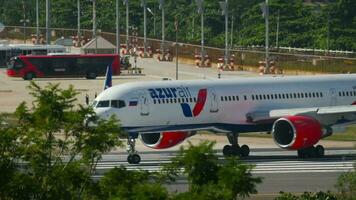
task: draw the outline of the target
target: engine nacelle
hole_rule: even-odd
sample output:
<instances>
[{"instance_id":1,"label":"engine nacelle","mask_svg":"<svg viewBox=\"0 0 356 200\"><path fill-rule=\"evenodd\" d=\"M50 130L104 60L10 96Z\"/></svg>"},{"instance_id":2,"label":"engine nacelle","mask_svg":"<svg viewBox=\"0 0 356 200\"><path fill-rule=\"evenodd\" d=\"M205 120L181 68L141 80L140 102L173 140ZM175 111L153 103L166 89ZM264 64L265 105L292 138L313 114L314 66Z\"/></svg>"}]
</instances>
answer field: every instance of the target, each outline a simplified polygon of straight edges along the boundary
<instances>
[{"instance_id":1,"label":"engine nacelle","mask_svg":"<svg viewBox=\"0 0 356 200\"><path fill-rule=\"evenodd\" d=\"M148 147L155 149L164 149L172 147L184 141L184 140L192 135L190 132L176 131L172 131L174 132L169 132L151 133L147 133L141 134L140 133L142 142Z\"/></svg>"},{"instance_id":2,"label":"engine nacelle","mask_svg":"<svg viewBox=\"0 0 356 200\"><path fill-rule=\"evenodd\" d=\"M322 128L320 124L316 119L306 116L289 116L278 119L274 123L272 129L272 135L276 144L280 147L284 149L292 149L296 150L306 148L312 146L318 142L322 138L323 134Z\"/></svg>"}]
</instances>

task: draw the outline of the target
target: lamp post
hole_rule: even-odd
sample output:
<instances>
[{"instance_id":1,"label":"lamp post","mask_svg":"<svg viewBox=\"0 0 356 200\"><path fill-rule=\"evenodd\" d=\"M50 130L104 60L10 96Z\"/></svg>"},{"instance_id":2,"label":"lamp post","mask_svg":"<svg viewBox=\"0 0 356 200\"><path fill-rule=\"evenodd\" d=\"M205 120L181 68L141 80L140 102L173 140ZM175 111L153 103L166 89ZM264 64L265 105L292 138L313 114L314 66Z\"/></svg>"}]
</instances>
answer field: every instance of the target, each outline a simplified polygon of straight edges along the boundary
<instances>
[{"instance_id":1,"label":"lamp post","mask_svg":"<svg viewBox=\"0 0 356 200\"><path fill-rule=\"evenodd\" d=\"M51 17L50 11L51 7L50 9L51 5L50 7L50 0L46 0L46 43L49 44L51 43L51 35L50 24L51 26L50 19L50 15Z\"/></svg>"},{"instance_id":2,"label":"lamp post","mask_svg":"<svg viewBox=\"0 0 356 200\"><path fill-rule=\"evenodd\" d=\"M147 29L146 31L147 21L146 17L147 11L146 13L147 7L146 9L147 5L146 0L141 0L141 6L143 7L144 13L144 57L146 57L147 53L146 54L147 48L146 50L147 46Z\"/></svg>"},{"instance_id":3,"label":"lamp post","mask_svg":"<svg viewBox=\"0 0 356 200\"><path fill-rule=\"evenodd\" d=\"M130 0L123 0L123 2L126 7L126 51L128 54L129 48L129 6L128 1Z\"/></svg>"},{"instance_id":4,"label":"lamp post","mask_svg":"<svg viewBox=\"0 0 356 200\"><path fill-rule=\"evenodd\" d=\"M23 9L23 19L20 20L21 23L23 23L24 32L23 39L25 44L26 42L26 23L30 23L28 22L31 20L27 19L26 20L26 16L25 12L26 14L25 10L26 12L25 7L25 1L22 1Z\"/></svg>"},{"instance_id":5,"label":"lamp post","mask_svg":"<svg viewBox=\"0 0 356 200\"><path fill-rule=\"evenodd\" d=\"M149 11L149 12L153 17L153 33L154 31L153 35L154 33L154 38L156 38L156 21L155 14L151 9L147 7L147 11Z\"/></svg>"},{"instance_id":6,"label":"lamp post","mask_svg":"<svg viewBox=\"0 0 356 200\"><path fill-rule=\"evenodd\" d=\"M95 38L95 54L97 54L97 35L95 34L97 34L96 30L97 32L96 27L96 0L92 0L93 6L93 31L92 36L94 40Z\"/></svg>"},{"instance_id":7,"label":"lamp post","mask_svg":"<svg viewBox=\"0 0 356 200\"><path fill-rule=\"evenodd\" d=\"M77 0L77 16L78 14L77 19L77 45L78 47L81 46L81 41L80 43L81 39L81 35L80 30L81 29L80 24L80 0Z\"/></svg>"},{"instance_id":8,"label":"lamp post","mask_svg":"<svg viewBox=\"0 0 356 200\"><path fill-rule=\"evenodd\" d=\"M36 44L40 43L39 42L39 4L38 0L36 0Z\"/></svg>"},{"instance_id":9,"label":"lamp post","mask_svg":"<svg viewBox=\"0 0 356 200\"><path fill-rule=\"evenodd\" d=\"M280 17L280 10L278 10L277 21L276 36L276 48L278 51L278 47L279 43L278 45L279 41L279 31Z\"/></svg>"},{"instance_id":10,"label":"lamp post","mask_svg":"<svg viewBox=\"0 0 356 200\"><path fill-rule=\"evenodd\" d=\"M120 37L119 22L119 0L116 0L116 52L119 56L120 54Z\"/></svg>"},{"instance_id":11,"label":"lamp post","mask_svg":"<svg viewBox=\"0 0 356 200\"><path fill-rule=\"evenodd\" d=\"M178 19L176 15L175 18L175 38L176 36L175 40L176 38L175 44L176 42L176 80L178 80Z\"/></svg>"},{"instance_id":12,"label":"lamp post","mask_svg":"<svg viewBox=\"0 0 356 200\"><path fill-rule=\"evenodd\" d=\"M265 60L266 66L264 72L265 74L269 73L269 11L268 0L265 0L265 3L263 3L262 2L261 7L263 14L262 16L265 18Z\"/></svg>"},{"instance_id":13,"label":"lamp post","mask_svg":"<svg viewBox=\"0 0 356 200\"><path fill-rule=\"evenodd\" d=\"M225 0L225 2L219 2L222 12L222 15L225 15L225 50L224 61L224 65L226 66L228 62L228 0Z\"/></svg>"},{"instance_id":14,"label":"lamp post","mask_svg":"<svg viewBox=\"0 0 356 200\"><path fill-rule=\"evenodd\" d=\"M268 74L269 72L269 9L268 0L265 0L265 31L265 49L265 60L266 64L265 73Z\"/></svg>"},{"instance_id":15,"label":"lamp post","mask_svg":"<svg viewBox=\"0 0 356 200\"><path fill-rule=\"evenodd\" d=\"M204 66L204 0L196 0L196 2L198 9L198 13L201 14L201 66Z\"/></svg>"},{"instance_id":16,"label":"lamp post","mask_svg":"<svg viewBox=\"0 0 356 200\"><path fill-rule=\"evenodd\" d=\"M164 57L164 52L165 36L165 13L164 4L164 0L159 0L159 9L161 9L162 13L162 37L161 50L162 58L164 61L165 55Z\"/></svg>"}]
</instances>

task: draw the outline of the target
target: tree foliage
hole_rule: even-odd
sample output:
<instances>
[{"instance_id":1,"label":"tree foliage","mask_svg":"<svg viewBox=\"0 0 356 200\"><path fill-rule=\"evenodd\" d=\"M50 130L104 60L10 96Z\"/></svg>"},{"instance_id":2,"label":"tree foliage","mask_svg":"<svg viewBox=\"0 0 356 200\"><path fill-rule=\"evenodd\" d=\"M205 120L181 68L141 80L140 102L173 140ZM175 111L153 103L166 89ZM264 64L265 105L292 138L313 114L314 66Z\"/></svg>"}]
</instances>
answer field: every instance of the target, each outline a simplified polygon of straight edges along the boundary
<instances>
[{"instance_id":1,"label":"tree foliage","mask_svg":"<svg viewBox=\"0 0 356 200\"><path fill-rule=\"evenodd\" d=\"M95 127L89 127L83 122L90 116L96 116L91 108L86 108L75 104L77 93L71 85L68 89L61 89L58 84L49 84L43 88L32 81L29 87L32 95L35 99L29 108L24 102L19 105L15 113L16 123L7 123L2 120L0 131L0 166L1 170L0 177L0 199L76 199L91 195L94 183L91 177L102 154L121 144L119 137L123 134L115 118L107 121L98 120Z\"/></svg>"},{"instance_id":2,"label":"tree foliage","mask_svg":"<svg viewBox=\"0 0 356 200\"><path fill-rule=\"evenodd\" d=\"M241 163L235 158L227 159L226 163L220 163L216 154L213 149L215 142L204 142L196 146L191 145L186 149L182 147L177 157L172 159L172 163L168 164L164 167L163 171L176 177L183 168L183 173L187 175L189 183L189 191L186 193L179 194L175 197L178 199L185 199L189 196L194 197L188 199L235 199L238 197L248 197L250 194L257 193L256 184L261 183L261 178L252 176L251 171L253 166Z\"/></svg>"},{"instance_id":3,"label":"tree foliage","mask_svg":"<svg viewBox=\"0 0 356 200\"><path fill-rule=\"evenodd\" d=\"M356 172L354 171L350 172L347 172L342 174L338 179L337 187L339 192L340 198L341 199L348 200L352 200L356 199Z\"/></svg>"},{"instance_id":4,"label":"tree foliage","mask_svg":"<svg viewBox=\"0 0 356 200\"><path fill-rule=\"evenodd\" d=\"M336 200L338 199L336 195L329 191L325 192L320 191L320 192L313 193L309 192L305 192L301 195L295 195L291 193L287 193L281 192L281 195L274 200Z\"/></svg>"},{"instance_id":5,"label":"tree foliage","mask_svg":"<svg viewBox=\"0 0 356 200\"><path fill-rule=\"evenodd\" d=\"M274 47L276 40L277 13L280 13L279 46L304 47L308 48L350 50L356 51L356 42L354 38L356 34L356 16L354 11L356 7L356 0L341 0L319 1L315 3L309 3L303 0L270 0L270 44ZM265 27L260 5L261 0L229 0L229 28L230 30L232 18L234 22L233 37L233 44L241 46L258 45L264 45ZM167 40L175 40L174 20L178 16L179 32L179 40L186 42L200 44L200 16L197 12L197 6L194 0L178 0L176 1L165 1L165 31ZM212 46L223 47L225 43L225 23L218 2L214 0L204 0L204 6L205 10L204 21L205 43ZM25 15L30 21L30 26L35 26L35 0L24 1L20 0L0 0L0 21L7 25L22 25L20 21ZM77 28L77 14L76 1L68 0L58 0L52 1L52 27L65 28ZM99 0L97 4L97 27L103 31L115 32L115 0ZM148 33L148 37L160 38L162 17L157 0L147 0L147 5L154 14L147 13ZM139 34L143 37L143 9L138 1L129 1L129 24L139 28ZM92 3L87 0L81 0L81 28L92 29ZM125 7L120 0L120 33L126 33L126 18ZM40 25L45 26L45 1L40 1ZM153 25L154 17L156 21L156 35L154 35Z\"/></svg>"}]
</instances>

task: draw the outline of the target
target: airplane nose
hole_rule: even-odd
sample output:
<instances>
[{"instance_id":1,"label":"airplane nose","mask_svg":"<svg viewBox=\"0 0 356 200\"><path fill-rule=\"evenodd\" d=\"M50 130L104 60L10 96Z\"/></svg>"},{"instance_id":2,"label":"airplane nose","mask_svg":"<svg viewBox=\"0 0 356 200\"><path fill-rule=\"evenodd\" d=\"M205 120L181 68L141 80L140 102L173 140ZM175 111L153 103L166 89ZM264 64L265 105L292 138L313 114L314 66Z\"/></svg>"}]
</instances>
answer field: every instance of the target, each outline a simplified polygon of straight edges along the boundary
<instances>
[{"instance_id":1,"label":"airplane nose","mask_svg":"<svg viewBox=\"0 0 356 200\"><path fill-rule=\"evenodd\" d=\"M112 115L113 114L110 110L106 109L96 109L94 110L97 116L98 117L102 119L109 119Z\"/></svg>"}]
</instances>

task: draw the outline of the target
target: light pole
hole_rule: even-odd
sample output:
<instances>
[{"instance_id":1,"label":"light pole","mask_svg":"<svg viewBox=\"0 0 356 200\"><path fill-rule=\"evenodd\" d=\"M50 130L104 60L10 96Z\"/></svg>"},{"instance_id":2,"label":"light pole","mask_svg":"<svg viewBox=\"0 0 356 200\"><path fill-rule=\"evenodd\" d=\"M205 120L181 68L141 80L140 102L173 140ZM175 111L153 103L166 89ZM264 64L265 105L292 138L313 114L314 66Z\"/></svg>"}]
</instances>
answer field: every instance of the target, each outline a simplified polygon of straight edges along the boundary
<instances>
[{"instance_id":1,"label":"light pole","mask_svg":"<svg viewBox=\"0 0 356 200\"><path fill-rule=\"evenodd\" d=\"M97 35L95 34L97 34L96 30L97 32L96 27L96 0L92 0L93 4L93 34L92 32L93 36L92 34L93 39L95 39L95 54L97 54Z\"/></svg>"},{"instance_id":2,"label":"light pole","mask_svg":"<svg viewBox=\"0 0 356 200\"><path fill-rule=\"evenodd\" d=\"M268 0L265 0L265 3L263 4L261 4L262 12L263 12L263 16L265 19L265 62L266 64L265 71L264 71L266 74L269 73L269 11Z\"/></svg>"},{"instance_id":3,"label":"light pole","mask_svg":"<svg viewBox=\"0 0 356 200\"><path fill-rule=\"evenodd\" d=\"M155 14L151 9L147 7L147 11L149 11L149 12L153 17L153 33L154 31L153 35L154 33L154 38L156 38L156 21Z\"/></svg>"},{"instance_id":4,"label":"light pole","mask_svg":"<svg viewBox=\"0 0 356 200\"><path fill-rule=\"evenodd\" d=\"M39 44L39 4L38 0L36 0L36 44Z\"/></svg>"},{"instance_id":5,"label":"light pole","mask_svg":"<svg viewBox=\"0 0 356 200\"><path fill-rule=\"evenodd\" d=\"M233 47L233 37L234 25L233 27L234 23L234 17L232 13L231 18L231 22L230 35L230 49L234 48ZM231 12L233 13L235 12Z\"/></svg>"},{"instance_id":6,"label":"light pole","mask_svg":"<svg viewBox=\"0 0 356 200\"><path fill-rule=\"evenodd\" d=\"M120 57L120 37L119 22L119 0L116 0L116 52Z\"/></svg>"},{"instance_id":7,"label":"light pole","mask_svg":"<svg viewBox=\"0 0 356 200\"><path fill-rule=\"evenodd\" d=\"M222 12L222 15L225 15L225 50L224 61L224 65L226 66L228 62L228 0L225 0L225 2L219 2Z\"/></svg>"},{"instance_id":8,"label":"light pole","mask_svg":"<svg viewBox=\"0 0 356 200\"><path fill-rule=\"evenodd\" d=\"M277 21L276 36L276 48L278 51L278 47L279 43L278 45L279 39L279 30L280 16L280 10L278 10Z\"/></svg>"},{"instance_id":9,"label":"light pole","mask_svg":"<svg viewBox=\"0 0 356 200\"><path fill-rule=\"evenodd\" d=\"M129 6L128 1L130 0L123 0L123 2L126 7L126 51L128 54L129 48Z\"/></svg>"},{"instance_id":10,"label":"light pole","mask_svg":"<svg viewBox=\"0 0 356 200\"><path fill-rule=\"evenodd\" d=\"M51 32L50 27L51 23L50 25L50 15L51 17L50 10L51 10L50 6L51 8L50 4L50 0L46 0L46 43L49 44L51 43L51 35L50 31Z\"/></svg>"},{"instance_id":11,"label":"light pole","mask_svg":"<svg viewBox=\"0 0 356 200\"><path fill-rule=\"evenodd\" d=\"M204 65L204 0L196 0L196 2L198 9L198 13L202 14L201 15L201 67L205 66Z\"/></svg>"},{"instance_id":12,"label":"light pole","mask_svg":"<svg viewBox=\"0 0 356 200\"><path fill-rule=\"evenodd\" d=\"M162 13L162 37L161 50L162 58L164 61L165 55L164 57L164 52L165 36L165 13L164 4L164 0L159 0L159 9L161 9Z\"/></svg>"},{"instance_id":13,"label":"light pole","mask_svg":"<svg viewBox=\"0 0 356 200\"><path fill-rule=\"evenodd\" d=\"M81 46L81 42L79 41L81 41L80 36L81 38L80 28L81 30L80 23L80 0L77 0L77 16L78 14L77 19L77 45L78 47Z\"/></svg>"},{"instance_id":14,"label":"light pole","mask_svg":"<svg viewBox=\"0 0 356 200\"><path fill-rule=\"evenodd\" d=\"M143 7L144 13L144 57L146 57L147 53L146 54L147 48L146 50L147 46L146 46L147 44L147 32L146 28L147 24L146 13L147 15L146 9L147 5L146 0L141 0L141 6Z\"/></svg>"},{"instance_id":15,"label":"light pole","mask_svg":"<svg viewBox=\"0 0 356 200\"><path fill-rule=\"evenodd\" d=\"M175 32L176 42L175 40L176 44L176 80L178 80L178 19L176 15L175 18Z\"/></svg>"},{"instance_id":16,"label":"light pole","mask_svg":"<svg viewBox=\"0 0 356 200\"><path fill-rule=\"evenodd\" d=\"M29 23L29 19L26 19L26 15L25 12L26 14L25 10L26 12L25 7L25 1L22 1L23 9L23 19L20 20L21 23L23 23L24 32L24 36L23 37L24 43L26 43L26 23Z\"/></svg>"}]
</instances>

